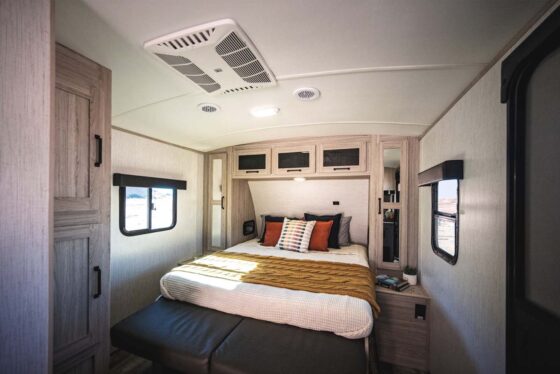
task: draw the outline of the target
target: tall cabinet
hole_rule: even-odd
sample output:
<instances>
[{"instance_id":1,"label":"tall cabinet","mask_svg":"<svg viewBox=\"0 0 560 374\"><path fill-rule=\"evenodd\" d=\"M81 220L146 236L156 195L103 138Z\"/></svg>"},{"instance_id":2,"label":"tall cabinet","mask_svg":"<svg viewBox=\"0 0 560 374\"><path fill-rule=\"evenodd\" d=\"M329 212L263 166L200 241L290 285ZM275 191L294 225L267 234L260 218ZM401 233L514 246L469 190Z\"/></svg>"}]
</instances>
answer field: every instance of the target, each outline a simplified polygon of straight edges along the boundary
<instances>
[{"instance_id":1,"label":"tall cabinet","mask_svg":"<svg viewBox=\"0 0 560 374\"><path fill-rule=\"evenodd\" d=\"M108 371L109 353L109 309L110 157L111 71L63 46L56 45L56 54L54 174L54 257L53 274L54 278L53 313L53 373L100 373Z\"/></svg>"}]
</instances>

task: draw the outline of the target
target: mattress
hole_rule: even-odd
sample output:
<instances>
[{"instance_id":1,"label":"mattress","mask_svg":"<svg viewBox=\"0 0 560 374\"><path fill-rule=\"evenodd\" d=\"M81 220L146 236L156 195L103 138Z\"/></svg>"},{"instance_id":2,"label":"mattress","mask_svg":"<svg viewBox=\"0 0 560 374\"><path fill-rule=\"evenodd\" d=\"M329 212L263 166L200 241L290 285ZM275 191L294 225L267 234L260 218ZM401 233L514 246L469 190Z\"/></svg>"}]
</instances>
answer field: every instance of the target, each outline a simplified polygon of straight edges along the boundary
<instances>
[{"instance_id":1,"label":"mattress","mask_svg":"<svg viewBox=\"0 0 560 374\"><path fill-rule=\"evenodd\" d=\"M350 339L364 338L369 335L373 326L373 316L371 308L367 301L349 296L307 292L229 280L188 273L173 269L161 278L160 285L162 295L169 299L187 302L232 314L319 331L328 331ZM262 246L255 239L237 245L226 250L232 252L299 259L357 264L368 267L366 248L360 245L354 245L326 252L311 252L303 253L280 250Z\"/></svg>"}]
</instances>

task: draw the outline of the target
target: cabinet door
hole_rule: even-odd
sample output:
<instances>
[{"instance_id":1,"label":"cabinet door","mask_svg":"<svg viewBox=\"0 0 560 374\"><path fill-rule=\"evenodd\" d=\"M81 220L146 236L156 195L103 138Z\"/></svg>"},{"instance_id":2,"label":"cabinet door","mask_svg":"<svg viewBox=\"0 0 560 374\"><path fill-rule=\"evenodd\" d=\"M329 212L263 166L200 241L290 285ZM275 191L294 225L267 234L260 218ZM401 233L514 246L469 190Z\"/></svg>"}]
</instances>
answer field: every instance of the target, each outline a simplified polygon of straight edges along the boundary
<instances>
[{"instance_id":1,"label":"cabinet door","mask_svg":"<svg viewBox=\"0 0 560 374\"><path fill-rule=\"evenodd\" d=\"M317 155L318 164L317 168L318 172L329 173L361 172L366 171L367 167L366 160L366 142L352 142L354 143L324 144L319 144Z\"/></svg>"},{"instance_id":2,"label":"cabinet door","mask_svg":"<svg viewBox=\"0 0 560 374\"><path fill-rule=\"evenodd\" d=\"M233 154L234 156L234 176L242 176L249 177L257 175L270 175L270 156L271 154L270 149L252 149L248 150L234 150Z\"/></svg>"},{"instance_id":3,"label":"cabinet door","mask_svg":"<svg viewBox=\"0 0 560 374\"><path fill-rule=\"evenodd\" d=\"M280 147L272 149L272 156L273 174L278 175L287 175L310 174L315 172L315 145L308 145L310 146L286 147Z\"/></svg>"},{"instance_id":4,"label":"cabinet door","mask_svg":"<svg viewBox=\"0 0 560 374\"><path fill-rule=\"evenodd\" d=\"M226 208L227 204L226 200L227 182L227 154L223 153L221 154L213 154L209 155L209 163L208 204L208 220L207 227L208 239L207 247L211 250L221 250L226 248Z\"/></svg>"},{"instance_id":5,"label":"cabinet door","mask_svg":"<svg viewBox=\"0 0 560 374\"><path fill-rule=\"evenodd\" d=\"M56 226L98 223L101 221L101 196L104 191L103 185L108 183L109 133L106 124L110 117L110 72L102 67L62 46L57 45L56 50L55 117L55 191L54 214Z\"/></svg>"},{"instance_id":6,"label":"cabinet door","mask_svg":"<svg viewBox=\"0 0 560 374\"><path fill-rule=\"evenodd\" d=\"M104 238L101 225L86 225L80 226L55 228L54 235L54 278L53 343L54 363L55 367L68 360L74 359L84 351L88 351L102 349L100 342L104 339L105 330L109 328L104 317L106 313L107 293L109 284L106 263L102 249ZM101 361L102 355L93 357ZM100 362L97 367L102 367Z\"/></svg>"}]
</instances>

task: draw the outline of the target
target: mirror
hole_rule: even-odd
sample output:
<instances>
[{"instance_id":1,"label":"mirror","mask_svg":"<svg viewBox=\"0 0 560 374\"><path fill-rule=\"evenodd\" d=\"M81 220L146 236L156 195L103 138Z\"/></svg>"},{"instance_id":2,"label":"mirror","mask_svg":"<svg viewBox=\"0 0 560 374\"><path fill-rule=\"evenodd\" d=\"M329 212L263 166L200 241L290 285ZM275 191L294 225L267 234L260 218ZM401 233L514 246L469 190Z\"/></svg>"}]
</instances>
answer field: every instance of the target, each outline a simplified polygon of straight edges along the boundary
<instances>
[{"instance_id":1,"label":"mirror","mask_svg":"<svg viewBox=\"0 0 560 374\"><path fill-rule=\"evenodd\" d=\"M399 223L400 209L383 209L383 262L399 263L399 233L400 232Z\"/></svg>"},{"instance_id":2,"label":"mirror","mask_svg":"<svg viewBox=\"0 0 560 374\"><path fill-rule=\"evenodd\" d=\"M222 159L217 158L213 159L212 170L212 200L220 200L222 197L222 176L223 172L222 167Z\"/></svg>"},{"instance_id":3,"label":"mirror","mask_svg":"<svg viewBox=\"0 0 560 374\"><path fill-rule=\"evenodd\" d=\"M222 245L222 210L220 205L213 205L211 215L211 246L213 247L220 248Z\"/></svg>"},{"instance_id":4,"label":"mirror","mask_svg":"<svg viewBox=\"0 0 560 374\"><path fill-rule=\"evenodd\" d=\"M383 201L387 203L400 203L400 164L401 152L400 148L388 148L383 150L383 163L384 167L383 180Z\"/></svg>"}]
</instances>

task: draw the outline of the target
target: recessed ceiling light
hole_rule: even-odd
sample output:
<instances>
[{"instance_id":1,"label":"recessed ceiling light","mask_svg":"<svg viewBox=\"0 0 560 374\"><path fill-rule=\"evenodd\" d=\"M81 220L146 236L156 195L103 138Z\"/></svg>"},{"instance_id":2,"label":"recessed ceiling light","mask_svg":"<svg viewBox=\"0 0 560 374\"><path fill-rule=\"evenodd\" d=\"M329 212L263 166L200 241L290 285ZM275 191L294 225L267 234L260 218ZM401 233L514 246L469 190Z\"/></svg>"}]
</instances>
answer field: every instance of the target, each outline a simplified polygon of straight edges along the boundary
<instances>
[{"instance_id":1,"label":"recessed ceiling light","mask_svg":"<svg viewBox=\"0 0 560 374\"><path fill-rule=\"evenodd\" d=\"M197 106L200 111L207 113L214 113L220 110L220 108L218 105L210 103L202 103Z\"/></svg>"},{"instance_id":2,"label":"recessed ceiling light","mask_svg":"<svg viewBox=\"0 0 560 374\"><path fill-rule=\"evenodd\" d=\"M256 107L251 109L250 112L252 116L259 118L264 117L268 117L276 115L279 111L279 108L274 106L265 106L261 107Z\"/></svg>"},{"instance_id":3,"label":"recessed ceiling light","mask_svg":"<svg viewBox=\"0 0 560 374\"><path fill-rule=\"evenodd\" d=\"M294 180L296 182L302 182L306 181L306 178L304 177L295 177Z\"/></svg>"},{"instance_id":4,"label":"recessed ceiling light","mask_svg":"<svg viewBox=\"0 0 560 374\"><path fill-rule=\"evenodd\" d=\"M319 98L321 94L319 90L317 88L307 87L303 87L295 90L293 93L299 100L304 101L310 101L315 100Z\"/></svg>"}]
</instances>

